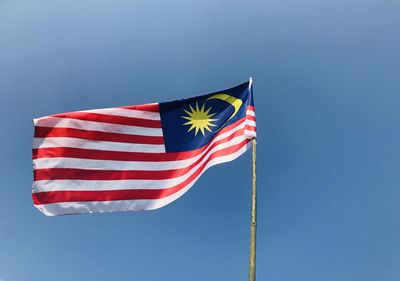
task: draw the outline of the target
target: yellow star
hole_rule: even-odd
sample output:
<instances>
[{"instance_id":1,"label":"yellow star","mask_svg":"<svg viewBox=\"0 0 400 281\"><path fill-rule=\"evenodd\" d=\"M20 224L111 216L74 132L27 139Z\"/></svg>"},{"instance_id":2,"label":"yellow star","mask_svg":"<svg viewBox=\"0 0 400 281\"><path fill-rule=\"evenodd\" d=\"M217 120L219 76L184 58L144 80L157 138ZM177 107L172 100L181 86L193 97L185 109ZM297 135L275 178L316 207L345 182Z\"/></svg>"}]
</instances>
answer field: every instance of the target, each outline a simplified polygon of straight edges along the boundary
<instances>
[{"instance_id":1,"label":"yellow star","mask_svg":"<svg viewBox=\"0 0 400 281\"><path fill-rule=\"evenodd\" d=\"M205 130L212 132L210 128L210 127L214 127L218 125L213 124L212 122L219 120L210 118L216 114L217 113L213 113L209 114L211 107L209 108L205 111L205 103L200 109L197 102L196 103L196 109L194 109L189 103L190 111L184 110L185 112L188 116L180 116L183 118L188 120L190 120L182 125L190 125L192 126L188 129L188 133L189 132L194 129L195 129L195 134L196 136L199 130L200 130L204 137L205 133Z\"/></svg>"}]
</instances>

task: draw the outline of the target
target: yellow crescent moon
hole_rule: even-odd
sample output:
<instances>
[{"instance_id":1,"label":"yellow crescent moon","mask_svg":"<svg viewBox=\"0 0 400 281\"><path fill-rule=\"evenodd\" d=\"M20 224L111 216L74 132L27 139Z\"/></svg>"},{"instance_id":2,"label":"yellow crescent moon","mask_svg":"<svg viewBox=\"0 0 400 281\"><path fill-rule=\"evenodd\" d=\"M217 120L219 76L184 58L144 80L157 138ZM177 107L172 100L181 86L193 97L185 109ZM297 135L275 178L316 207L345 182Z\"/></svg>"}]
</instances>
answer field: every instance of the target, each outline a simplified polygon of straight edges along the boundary
<instances>
[{"instance_id":1,"label":"yellow crescent moon","mask_svg":"<svg viewBox=\"0 0 400 281\"><path fill-rule=\"evenodd\" d=\"M228 121L234 117L236 115L243 103L241 99L239 99L227 94L217 94L208 98L207 100L215 99L219 99L231 104L234 108L234 112L233 113L228 120Z\"/></svg>"}]
</instances>

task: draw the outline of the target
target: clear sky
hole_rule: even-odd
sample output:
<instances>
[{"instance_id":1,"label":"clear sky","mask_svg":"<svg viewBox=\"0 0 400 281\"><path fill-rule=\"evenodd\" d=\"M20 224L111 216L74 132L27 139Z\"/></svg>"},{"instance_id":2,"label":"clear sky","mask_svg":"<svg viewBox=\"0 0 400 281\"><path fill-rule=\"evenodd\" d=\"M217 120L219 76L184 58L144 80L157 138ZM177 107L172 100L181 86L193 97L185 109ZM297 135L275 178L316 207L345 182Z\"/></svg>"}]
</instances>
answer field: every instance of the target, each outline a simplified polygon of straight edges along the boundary
<instances>
[{"instance_id":1,"label":"clear sky","mask_svg":"<svg viewBox=\"0 0 400 281\"><path fill-rule=\"evenodd\" d=\"M32 170L31 149L33 130L32 118L60 112L173 100L220 90L242 83L253 76L258 129L258 241L257 272L258 280L285 281L400 281L400 149L400 2L396 0L302 0L227 1L213 0L191 1L87 1L25 1L1 0L0 5L0 103L1 109L0 268L0 281L108 280L173 281L246 280L248 272L251 152L233 162L213 167L203 175L188 193L170 205L155 211L55 217L46 217L34 208L31 201Z\"/></svg>"}]
</instances>

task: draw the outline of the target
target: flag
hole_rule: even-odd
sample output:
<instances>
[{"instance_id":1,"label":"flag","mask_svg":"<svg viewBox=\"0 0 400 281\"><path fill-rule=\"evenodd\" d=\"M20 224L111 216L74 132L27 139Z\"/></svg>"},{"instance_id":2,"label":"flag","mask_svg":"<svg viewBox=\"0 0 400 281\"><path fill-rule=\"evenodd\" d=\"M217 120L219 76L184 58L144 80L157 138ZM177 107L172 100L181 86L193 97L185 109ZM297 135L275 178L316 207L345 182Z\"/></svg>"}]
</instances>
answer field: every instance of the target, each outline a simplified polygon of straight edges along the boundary
<instances>
[{"instance_id":1,"label":"flag","mask_svg":"<svg viewBox=\"0 0 400 281\"><path fill-rule=\"evenodd\" d=\"M251 139L256 137L256 124L251 81L230 89L191 98L169 102L138 105L57 114L34 119L33 159L34 177L32 192L33 204L43 213L50 216L83 213L150 210L160 208L182 196L208 168L214 165L234 160L251 147Z\"/></svg>"}]
</instances>

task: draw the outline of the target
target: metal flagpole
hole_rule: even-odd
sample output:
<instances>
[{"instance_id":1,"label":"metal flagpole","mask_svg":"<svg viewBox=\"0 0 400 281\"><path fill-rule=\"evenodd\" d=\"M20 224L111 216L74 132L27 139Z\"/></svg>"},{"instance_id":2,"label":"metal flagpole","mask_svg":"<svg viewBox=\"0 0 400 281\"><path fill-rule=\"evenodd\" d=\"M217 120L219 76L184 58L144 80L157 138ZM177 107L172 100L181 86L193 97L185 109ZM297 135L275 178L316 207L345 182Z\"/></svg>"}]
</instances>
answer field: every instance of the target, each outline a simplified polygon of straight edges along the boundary
<instances>
[{"instance_id":1,"label":"metal flagpole","mask_svg":"<svg viewBox=\"0 0 400 281\"><path fill-rule=\"evenodd\" d=\"M257 208L256 185L256 140L254 137L252 140L252 195L251 216L250 239L250 246L249 269L249 281L255 281L256 277L256 228L257 218L256 220L257 212Z\"/></svg>"}]
</instances>

